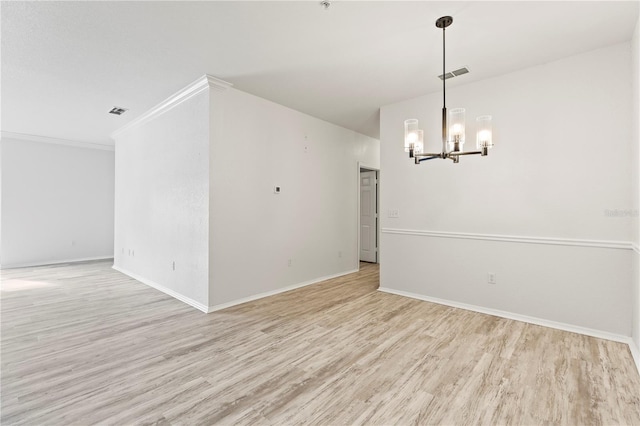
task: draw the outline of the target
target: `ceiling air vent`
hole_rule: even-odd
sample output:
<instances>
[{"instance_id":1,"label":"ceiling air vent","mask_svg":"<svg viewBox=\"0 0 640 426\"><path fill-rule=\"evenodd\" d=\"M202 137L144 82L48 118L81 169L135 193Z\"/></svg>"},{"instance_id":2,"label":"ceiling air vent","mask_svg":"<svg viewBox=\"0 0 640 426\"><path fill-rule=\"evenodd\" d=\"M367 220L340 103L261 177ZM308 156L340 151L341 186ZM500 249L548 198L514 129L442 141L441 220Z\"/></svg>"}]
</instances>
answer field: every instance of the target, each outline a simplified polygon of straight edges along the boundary
<instances>
[{"instance_id":1,"label":"ceiling air vent","mask_svg":"<svg viewBox=\"0 0 640 426\"><path fill-rule=\"evenodd\" d=\"M110 114L121 115L128 110L126 108L114 107L109 111Z\"/></svg>"},{"instance_id":2,"label":"ceiling air vent","mask_svg":"<svg viewBox=\"0 0 640 426\"><path fill-rule=\"evenodd\" d=\"M444 79L448 79L459 76L470 72L469 71L466 67L464 67L444 74ZM439 75L438 78L442 80L443 79L443 75Z\"/></svg>"}]
</instances>

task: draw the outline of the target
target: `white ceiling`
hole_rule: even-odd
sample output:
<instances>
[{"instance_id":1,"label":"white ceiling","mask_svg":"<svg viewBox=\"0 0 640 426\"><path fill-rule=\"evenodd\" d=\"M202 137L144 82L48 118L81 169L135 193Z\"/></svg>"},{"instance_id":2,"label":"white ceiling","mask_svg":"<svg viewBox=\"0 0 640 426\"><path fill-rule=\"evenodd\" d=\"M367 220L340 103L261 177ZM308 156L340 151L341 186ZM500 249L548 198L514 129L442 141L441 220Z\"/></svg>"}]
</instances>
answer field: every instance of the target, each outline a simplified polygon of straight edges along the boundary
<instances>
[{"instance_id":1,"label":"white ceiling","mask_svg":"<svg viewBox=\"0 0 640 426\"><path fill-rule=\"evenodd\" d=\"M378 137L378 107L441 89L441 31L433 25L438 16L453 15L454 23L447 31L447 69L456 69L467 65L471 73L448 81L451 86L487 78L631 39L639 11L638 1L604 2L374 2L337 0L325 11L317 1L261 2L2 2L2 82L2 131L110 145L109 134L206 73L233 83L234 87L370 136ZM114 105L130 109L123 117L107 114Z\"/></svg>"}]
</instances>

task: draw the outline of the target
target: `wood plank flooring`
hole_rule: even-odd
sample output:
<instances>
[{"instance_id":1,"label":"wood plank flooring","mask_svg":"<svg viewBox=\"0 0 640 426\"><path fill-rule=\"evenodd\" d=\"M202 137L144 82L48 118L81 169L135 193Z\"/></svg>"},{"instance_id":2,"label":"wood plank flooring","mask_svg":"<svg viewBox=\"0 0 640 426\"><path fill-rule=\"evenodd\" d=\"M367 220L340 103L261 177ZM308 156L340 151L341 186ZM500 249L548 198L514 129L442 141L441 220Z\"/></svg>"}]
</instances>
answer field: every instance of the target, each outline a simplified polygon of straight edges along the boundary
<instances>
[{"instance_id":1,"label":"wood plank flooring","mask_svg":"<svg viewBox=\"0 0 640 426\"><path fill-rule=\"evenodd\" d=\"M360 272L207 315L112 270L110 261L2 270L1 331L1 418L2 425L167 424L178 425L225 424L276 425L388 425L393 424L640 425L640 378L626 345L378 292L378 266L363 264Z\"/></svg>"}]
</instances>

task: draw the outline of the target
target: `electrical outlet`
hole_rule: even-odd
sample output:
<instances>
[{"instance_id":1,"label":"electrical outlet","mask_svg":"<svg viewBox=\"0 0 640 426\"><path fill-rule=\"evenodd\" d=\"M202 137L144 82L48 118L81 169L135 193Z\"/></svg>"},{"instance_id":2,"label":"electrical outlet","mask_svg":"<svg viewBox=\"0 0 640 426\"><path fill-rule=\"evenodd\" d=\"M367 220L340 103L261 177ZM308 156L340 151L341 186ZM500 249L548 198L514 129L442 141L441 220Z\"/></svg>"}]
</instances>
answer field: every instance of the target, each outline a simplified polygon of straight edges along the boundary
<instances>
[{"instance_id":1,"label":"electrical outlet","mask_svg":"<svg viewBox=\"0 0 640 426\"><path fill-rule=\"evenodd\" d=\"M487 283L490 284L495 285L496 283L496 274L494 273L488 273L487 278Z\"/></svg>"},{"instance_id":2,"label":"electrical outlet","mask_svg":"<svg viewBox=\"0 0 640 426\"><path fill-rule=\"evenodd\" d=\"M172 270L175 271L175 261L173 261L172 264Z\"/></svg>"},{"instance_id":3,"label":"electrical outlet","mask_svg":"<svg viewBox=\"0 0 640 426\"><path fill-rule=\"evenodd\" d=\"M342 251L338 251L338 258L342 258Z\"/></svg>"},{"instance_id":4,"label":"electrical outlet","mask_svg":"<svg viewBox=\"0 0 640 426\"><path fill-rule=\"evenodd\" d=\"M292 259L288 259L288 267L291 267L292 265Z\"/></svg>"},{"instance_id":5,"label":"electrical outlet","mask_svg":"<svg viewBox=\"0 0 640 426\"><path fill-rule=\"evenodd\" d=\"M391 218L399 218L399 209L390 209L392 210L388 210L388 217Z\"/></svg>"}]
</instances>

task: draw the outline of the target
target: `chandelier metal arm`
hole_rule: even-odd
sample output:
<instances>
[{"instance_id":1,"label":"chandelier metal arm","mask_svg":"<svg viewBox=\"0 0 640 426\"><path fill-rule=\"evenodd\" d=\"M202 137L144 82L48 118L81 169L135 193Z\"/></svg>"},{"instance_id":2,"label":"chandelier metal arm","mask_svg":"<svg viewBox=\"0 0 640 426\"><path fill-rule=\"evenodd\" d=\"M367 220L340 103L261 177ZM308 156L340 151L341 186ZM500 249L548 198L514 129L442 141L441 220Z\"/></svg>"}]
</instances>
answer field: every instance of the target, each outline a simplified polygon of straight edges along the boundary
<instances>
[{"instance_id":1,"label":"chandelier metal arm","mask_svg":"<svg viewBox=\"0 0 640 426\"><path fill-rule=\"evenodd\" d=\"M442 154L430 153L432 154L419 154L415 155L415 162L416 164L420 164L421 162L438 158L444 158Z\"/></svg>"},{"instance_id":2,"label":"chandelier metal arm","mask_svg":"<svg viewBox=\"0 0 640 426\"><path fill-rule=\"evenodd\" d=\"M484 156L488 155L488 148L485 147L481 149L483 150L473 151L463 151L459 152L455 151L454 152L450 152L449 155L453 156L470 155L478 155Z\"/></svg>"},{"instance_id":3,"label":"chandelier metal arm","mask_svg":"<svg viewBox=\"0 0 640 426\"><path fill-rule=\"evenodd\" d=\"M482 150L474 151L456 151L437 153L425 153L417 154L413 152L413 150L410 151L410 157L415 158L415 163L420 164L421 162L430 160L438 158L443 159L451 159L455 163L459 163L459 156L471 155L475 155L488 156L488 148L483 146Z\"/></svg>"}]
</instances>

